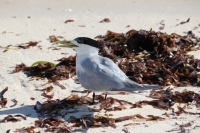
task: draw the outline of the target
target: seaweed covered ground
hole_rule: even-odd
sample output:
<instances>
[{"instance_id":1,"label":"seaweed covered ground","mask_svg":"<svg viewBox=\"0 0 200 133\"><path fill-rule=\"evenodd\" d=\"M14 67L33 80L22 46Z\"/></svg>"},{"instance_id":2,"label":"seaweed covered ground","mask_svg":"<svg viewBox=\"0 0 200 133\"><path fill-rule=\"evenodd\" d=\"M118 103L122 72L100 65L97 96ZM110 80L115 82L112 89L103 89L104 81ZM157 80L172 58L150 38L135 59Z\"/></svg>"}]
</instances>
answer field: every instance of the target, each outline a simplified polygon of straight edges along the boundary
<instances>
[{"instance_id":1,"label":"seaweed covered ground","mask_svg":"<svg viewBox=\"0 0 200 133\"><path fill-rule=\"evenodd\" d=\"M91 102L92 98L88 96L91 91L83 91L84 96L73 94L63 99L50 100L55 96L53 94L49 95L48 93L52 91L54 87L50 86L42 90L36 90L39 91L43 91L42 96L49 99L41 104L38 100L34 107L34 108L41 118L35 121L33 126L15 130L18 132L22 132L26 131L31 132L36 132L35 129L42 128L47 132L64 132L79 131L81 126L87 128L108 127L106 126L116 127L116 123L127 120L154 121L163 121L173 116L178 116L184 113L191 115L199 115L199 112L193 112L186 110L192 106L199 108L200 106L200 94L196 92L185 89L181 92L177 90L173 90L173 86L177 87L184 86L199 86L198 73L200 70L200 60L196 59L191 55L188 54L189 51L199 50L200 41L190 30L185 37L174 33L169 35L165 33L160 32L140 30L131 30L126 33L117 33L109 31L104 35L100 35L96 37L99 43L100 50L98 54L112 59L126 74L131 79L142 84L159 84L163 86L163 89L155 90L151 90L149 97L153 100L143 100L134 103L110 97L104 100L102 95L95 96L95 100L96 104L95 108L91 108ZM53 83L63 89L67 89L58 82L61 80L65 80L75 76L76 64L75 65L76 56L70 56L67 58L58 59L59 64L53 64L48 62L40 64L34 65L30 67L23 64L16 65L14 72L24 71L28 76L37 80L47 78L49 83ZM67 120L57 117L63 117L68 114L78 112L77 108L84 105L88 106L90 111L99 112L104 109L106 112L115 111L122 111L126 109L141 108L146 105L150 105L154 108L162 110L171 110L171 113L165 113L161 116L149 115L145 117L140 114L129 115L121 117L106 116L97 115L93 116L91 114L83 115L80 117L72 116ZM9 121L16 122L27 117L20 115L10 115L1 120L1 122ZM5 88L1 93L1 106L4 107L8 100L2 96L9 88ZM52 43L57 43L61 40L54 36L49 36ZM178 130L185 131L185 127L181 124ZM177 105L181 103L185 105L183 106ZM187 123L191 126L192 122ZM17 104L17 101L12 101L16 104Z\"/></svg>"}]
</instances>

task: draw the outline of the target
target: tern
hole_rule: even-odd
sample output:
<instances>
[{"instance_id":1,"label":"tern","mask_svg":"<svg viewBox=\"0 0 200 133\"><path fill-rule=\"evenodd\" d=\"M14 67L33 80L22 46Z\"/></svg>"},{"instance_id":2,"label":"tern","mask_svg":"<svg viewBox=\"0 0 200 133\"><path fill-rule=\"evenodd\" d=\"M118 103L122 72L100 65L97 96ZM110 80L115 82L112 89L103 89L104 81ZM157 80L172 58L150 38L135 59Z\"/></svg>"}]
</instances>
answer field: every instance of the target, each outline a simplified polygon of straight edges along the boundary
<instances>
[{"instance_id":1,"label":"tern","mask_svg":"<svg viewBox=\"0 0 200 133\"><path fill-rule=\"evenodd\" d=\"M78 37L71 41L72 45L73 44L77 46L73 48L77 51L76 62L76 74L80 83L85 89L93 91L93 99L92 103L94 104L95 92L104 92L117 91L130 92L146 90L151 89L158 89L162 87L163 86L157 85L139 84L129 79L123 71L110 59L106 57L103 57L98 54L99 50L99 48L98 41L92 39L87 37ZM105 99L106 99L107 94L106 92Z\"/></svg>"}]
</instances>

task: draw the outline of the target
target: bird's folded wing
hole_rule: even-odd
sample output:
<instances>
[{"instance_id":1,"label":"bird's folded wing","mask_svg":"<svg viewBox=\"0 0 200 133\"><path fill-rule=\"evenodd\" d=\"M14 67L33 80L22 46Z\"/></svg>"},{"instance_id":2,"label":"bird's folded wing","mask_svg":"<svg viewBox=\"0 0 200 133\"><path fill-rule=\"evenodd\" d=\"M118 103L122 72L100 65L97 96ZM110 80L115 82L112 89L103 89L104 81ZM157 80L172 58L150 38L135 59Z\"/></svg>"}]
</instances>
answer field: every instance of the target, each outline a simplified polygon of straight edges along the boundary
<instances>
[{"instance_id":1,"label":"bird's folded wing","mask_svg":"<svg viewBox=\"0 0 200 133\"><path fill-rule=\"evenodd\" d=\"M84 69L86 73L92 77L97 78L95 79L99 81L103 80L104 82L104 84L108 84L108 86L118 87L122 87L124 86L123 81L127 78L125 74L121 71L115 63L111 60L110 59L99 56L98 57L90 58L84 61L81 65L83 69Z\"/></svg>"},{"instance_id":2,"label":"bird's folded wing","mask_svg":"<svg viewBox=\"0 0 200 133\"><path fill-rule=\"evenodd\" d=\"M103 84L108 86L111 87L111 91L127 91L131 92L140 90L153 89L159 88L162 86L156 85L145 85L139 84L129 79L128 78L125 74L113 61L108 58L98 56L100 57L96 58L98 57L88 59L88 60L83 62L82 65L83 69L85 70L90 77L94 77L94 80L97 80L102 83L103 81Z\"/></svg>"}]
</instances>

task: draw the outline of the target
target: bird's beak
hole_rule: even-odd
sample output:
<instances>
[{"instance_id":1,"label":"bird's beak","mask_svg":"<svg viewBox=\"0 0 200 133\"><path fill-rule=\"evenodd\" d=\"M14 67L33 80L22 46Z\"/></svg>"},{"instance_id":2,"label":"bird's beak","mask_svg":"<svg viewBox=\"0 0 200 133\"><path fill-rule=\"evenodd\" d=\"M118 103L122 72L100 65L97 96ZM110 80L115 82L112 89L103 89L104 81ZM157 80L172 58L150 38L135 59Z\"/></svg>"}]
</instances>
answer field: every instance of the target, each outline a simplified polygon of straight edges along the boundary
<instances>
[{"instance_id":1,"label":"bird's beak","mask_svg":"<svg viewBox=\"0 0 200 133\"><path fill-rule=\"evenodd\" d=\"M68 47L69 48L78 47L75 42L74 40L70 41L66 41L61 43L62 45L57 46L59 47Z\"/></svg>"},{"instance_id":2,"label":"bird's beak","mask_svg":"<svg viewBox=\"0 0 200 133\"><path fill-rule=\"evenodd\" d=\"M71 43L69 45L73 47L80 47L75 43L77 42L73 40L69 42Z\"/></svg>"}]
</instances>

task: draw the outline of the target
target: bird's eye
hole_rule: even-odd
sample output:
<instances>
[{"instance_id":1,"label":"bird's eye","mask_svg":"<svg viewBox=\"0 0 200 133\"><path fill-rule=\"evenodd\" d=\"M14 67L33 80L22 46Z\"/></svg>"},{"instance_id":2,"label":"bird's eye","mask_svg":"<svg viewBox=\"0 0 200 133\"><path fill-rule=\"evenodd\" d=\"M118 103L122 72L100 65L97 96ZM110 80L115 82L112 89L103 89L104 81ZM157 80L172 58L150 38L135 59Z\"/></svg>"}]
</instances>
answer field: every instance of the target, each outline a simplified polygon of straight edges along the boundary
<instances>
[{"instance_id":1,"label":"bird's eye","mask_svg":"<svg viewBox=\"0 0 200 133\"><path fill-rule=\"evenodd\" d=\"M79 37L75 39L79 44L87 44L87 38L83 37Z\"/></svg>"},{"instance_id":2,"label":"bird's eye","mask_svg":"<svg viewBox=\"0 0 200 133\"><path fill-rule=\"evenodd\" d=\"M82 43L83 41L80 39L77 40L78 43Z\"/></svg>"}]
</instances>

